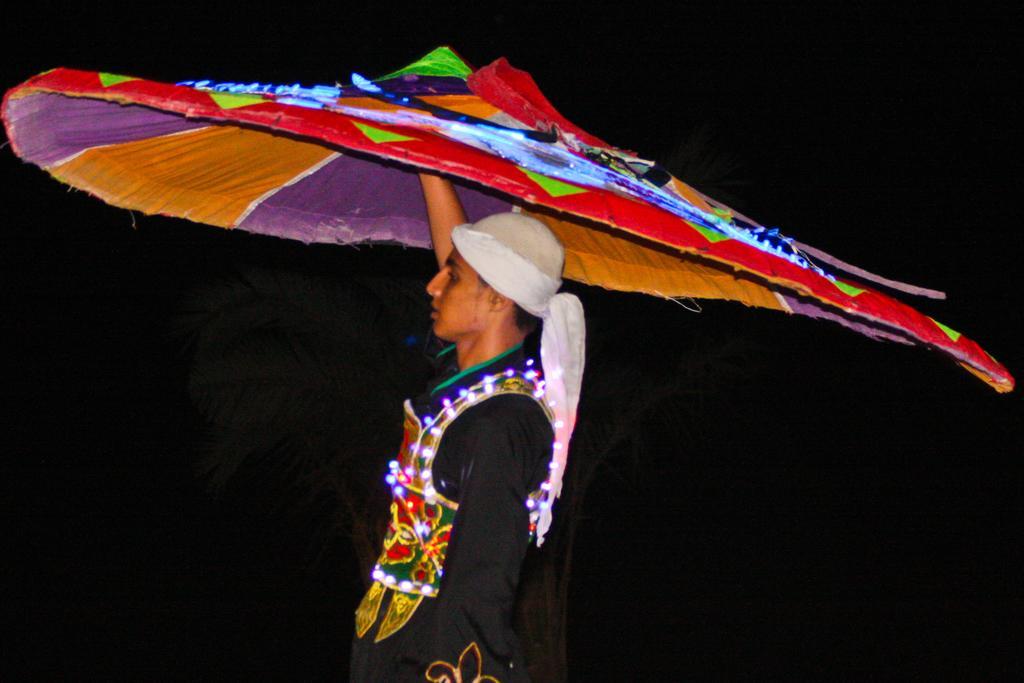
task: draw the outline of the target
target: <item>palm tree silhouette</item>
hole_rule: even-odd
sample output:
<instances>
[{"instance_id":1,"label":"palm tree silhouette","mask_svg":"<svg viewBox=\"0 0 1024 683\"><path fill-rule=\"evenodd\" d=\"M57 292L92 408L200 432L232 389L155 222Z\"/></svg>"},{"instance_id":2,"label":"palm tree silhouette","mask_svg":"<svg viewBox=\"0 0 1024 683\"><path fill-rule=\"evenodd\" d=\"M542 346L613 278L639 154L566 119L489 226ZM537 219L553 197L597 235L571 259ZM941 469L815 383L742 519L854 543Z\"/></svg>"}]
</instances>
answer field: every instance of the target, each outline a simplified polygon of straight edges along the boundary
<instances>
[{"instance_id":1,"label":"palm tree silhouette","mask_svg":"<svg viewBox=\"0 0 1024 683\"><path fill-rule=\"evenodd\" d=\"M367 565L377 556L379 530L371 526L373 509L386 510L386 499L378 477L397 442L401 427L399 407L403 398L419 390L430 373L414 334L429 314L419 281L365 276L334 278L244 265L235 275L198 288L185 302L176 326L191 355L189 393L209 425L198 469L216 492L231 482L245 482L285 508L302 513L309 528L311 546L325 547L341 538L350 539L360 564Z\"/></svg>"}]
</instances>

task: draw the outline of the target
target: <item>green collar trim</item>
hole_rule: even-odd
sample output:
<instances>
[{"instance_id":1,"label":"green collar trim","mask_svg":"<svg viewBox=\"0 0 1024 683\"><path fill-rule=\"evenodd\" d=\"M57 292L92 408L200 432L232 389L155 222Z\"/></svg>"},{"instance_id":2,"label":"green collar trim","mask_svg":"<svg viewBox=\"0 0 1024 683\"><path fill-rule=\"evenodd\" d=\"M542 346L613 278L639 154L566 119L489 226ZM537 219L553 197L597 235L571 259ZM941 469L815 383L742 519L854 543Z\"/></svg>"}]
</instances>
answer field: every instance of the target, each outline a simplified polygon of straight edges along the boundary
<instances>
[{"instance_id":1,"label":"green collar trim","mask_svg":"<svg viewBox=\"0 0 1024 683\"><path fill-rule=\"evenodd\" d=\"M456 348L456 344L451 344L444 348L436 354L435 359L439 359L452 351Z\"/></svg>"},{"instance_id":2,"label":"green collar trim","mask_svg":"<svg viewBox=\"0 0 1024 683\"><path fill-rule=\"evenodd\" d=\"M484 361L462 371L440 384L431 391L431 395L451 385L460 379L509 355L523 347L521 342L502 353L490 359Z\"/></svg>"}]
</instances>

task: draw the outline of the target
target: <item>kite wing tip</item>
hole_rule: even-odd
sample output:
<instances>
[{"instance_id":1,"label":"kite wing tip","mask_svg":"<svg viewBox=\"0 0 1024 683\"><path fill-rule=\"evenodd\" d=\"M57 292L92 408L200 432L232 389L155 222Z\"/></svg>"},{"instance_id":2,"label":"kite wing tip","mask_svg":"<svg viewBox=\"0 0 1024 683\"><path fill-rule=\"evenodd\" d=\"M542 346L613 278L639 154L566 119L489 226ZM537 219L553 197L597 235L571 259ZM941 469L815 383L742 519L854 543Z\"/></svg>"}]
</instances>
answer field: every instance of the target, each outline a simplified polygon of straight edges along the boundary
<instances>
[{"instance_id":1,"label":"kite wing tip","mask_svg":"<svg viewBox=\"0 0 1024 683\"><path fill-rule=\"evenodd\" d=\"M957 363L966 370L983 381L997 392L1003 394L1012 392L1015 388L1015 378L1001 365L997 365L998 371L991 369L983 371L963 361Z\"/></svg>"}]
</instances>

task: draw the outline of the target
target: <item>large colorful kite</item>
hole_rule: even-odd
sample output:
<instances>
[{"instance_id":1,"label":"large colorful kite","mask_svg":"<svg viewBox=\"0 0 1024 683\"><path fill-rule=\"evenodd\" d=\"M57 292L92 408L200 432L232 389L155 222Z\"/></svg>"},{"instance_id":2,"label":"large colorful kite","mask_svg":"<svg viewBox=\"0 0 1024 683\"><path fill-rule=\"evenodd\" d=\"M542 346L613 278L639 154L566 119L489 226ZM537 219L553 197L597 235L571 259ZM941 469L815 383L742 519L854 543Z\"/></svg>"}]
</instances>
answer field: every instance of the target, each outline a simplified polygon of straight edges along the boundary
<instances>
[{"instance_id":1,"label":"large colorful kite","mask_svg":"<svg viewBox=\"0 0 1024 683\"><path fill-rule=\"evenodd\" d=\"M349 244L370 241L429 247L429 228L415 171L426 168L454 177L471 220L516 205L547 223L566 246L566 277L589 284L668 297L728 299L749 305L835 321L870 337L939 349L1001 393L1014 389L1009 371L963 334L874 289L866 283L923 295L937 294L870 275L742 216L668 174L657 165L612 146L574 126L554 109L529 75L500 60L474 71L449 48L439 48L410 66L372 81L353 73L352 85L312 86L196 81L167 84L127 76L60 68L38 75L7 92L1 113L14 153L61 181L119 207L309 242Z\"/></svg>"}]
</instances>

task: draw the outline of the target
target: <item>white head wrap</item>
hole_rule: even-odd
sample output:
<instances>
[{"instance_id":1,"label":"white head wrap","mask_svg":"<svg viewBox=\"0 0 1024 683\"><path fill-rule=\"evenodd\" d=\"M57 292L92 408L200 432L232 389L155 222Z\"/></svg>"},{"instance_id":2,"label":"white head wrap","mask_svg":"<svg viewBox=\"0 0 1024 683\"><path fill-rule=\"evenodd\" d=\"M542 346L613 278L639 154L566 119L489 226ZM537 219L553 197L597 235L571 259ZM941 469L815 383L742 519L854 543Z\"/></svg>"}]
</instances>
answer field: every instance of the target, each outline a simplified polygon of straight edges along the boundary
<instances>
[{"instance_id":1,"label":"white head wrap","mask_svg":"<svg viewBox=\"0 0 1024 683\"><path fill-rule=\"evenodd\" d=\"M541 339L541 360L543 368L544 398L555 414L553 455L548 482L550 497L542 498L537 525L537 545L541 544L551 522L550 504L560 493L567 457L569 440L574 426L584 367L585 326L582 305L575 295L558 292L564 260L564 249L558 240L542 222L516 213L503 213L490 216L475 223L457 226L452 233L452 240L461 255L491 287L543 321Z\"/></svg>"}]
</instances>

